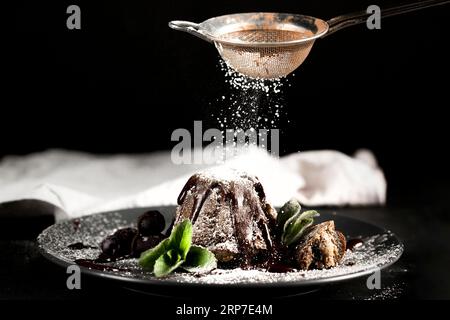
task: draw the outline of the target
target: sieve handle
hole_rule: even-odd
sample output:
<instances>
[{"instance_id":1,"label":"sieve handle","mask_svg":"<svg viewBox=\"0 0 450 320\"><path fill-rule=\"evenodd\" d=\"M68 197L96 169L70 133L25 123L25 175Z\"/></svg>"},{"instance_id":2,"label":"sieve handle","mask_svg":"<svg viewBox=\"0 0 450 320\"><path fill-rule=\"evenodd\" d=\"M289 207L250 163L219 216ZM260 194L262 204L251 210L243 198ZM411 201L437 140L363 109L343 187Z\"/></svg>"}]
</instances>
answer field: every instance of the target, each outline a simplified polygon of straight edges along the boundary
<instances>
[{"instance_id":1,"label":"sieve handle","mask_svg":"<svg viewBox=\"0 0 450 320\"><path fill-rule=\"evenodd\" d=\"M195 36L201 39L211 43L213 42L204 31L200 29L200 25L196 23L185 21L176 20L174 21L170 21L168 25L169 25L169 27L175 30L180 31L186 32Z\"/></svg>"},{"instance_id":2,"label":"sieve handle","mask_svg":"<svg viewBox=\"0 0 450 320\"><path fill-rule=\"evenodd\" d=\"M359 24L366 22L367 18L373 13L367 13L367 11L360 11L335 17L327 21L329 28L328 32L322 37L324 37L347 27ZM417 2L409 4L387 8L388 9L381 9L381 18L398 15L422 9L445 4L450 2L450 0L427 0L425 1Z\"/></svg>"}]
</instances>

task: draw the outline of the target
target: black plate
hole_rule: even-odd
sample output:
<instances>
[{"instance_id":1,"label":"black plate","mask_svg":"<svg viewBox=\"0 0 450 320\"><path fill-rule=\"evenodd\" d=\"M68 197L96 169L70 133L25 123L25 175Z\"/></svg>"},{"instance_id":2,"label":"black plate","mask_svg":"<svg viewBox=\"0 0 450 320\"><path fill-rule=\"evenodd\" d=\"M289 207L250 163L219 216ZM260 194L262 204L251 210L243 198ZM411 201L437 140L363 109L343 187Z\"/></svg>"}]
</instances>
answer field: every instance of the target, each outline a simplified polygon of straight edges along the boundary
<instances>
[{"instance_id":1,"label":"black plate","mask_svg":"<svg viewBox=\"0 0 450 320\"><path fill-rule=\"evenodd\" d=\"M174 286L187 288L194 287L219 287L223 288L236 287L257 288L266 287L272 288L301 287L305 288L364 276L387 267L397 261L403 252L403 246L399 239L391 232L380 227L358 220L333 213L329 210L321 210L321 216L316 221L334 220L337 229L341 231L349 238L363 238L365 244L352 251L347 252L341 265L328 270L316 270L285 273L272 273L255 270L246 271L238 270L218 270L209 275L197 276L178 272L165 278L156 278L152 275L141 270L134 259L129 259L110 263L102 270L80 266L83 274L119 281L123 286L135 288L142 291L154 292L157 288L161 289ZM118 228L135 225L137 216L150 209L159 210L165 217L167 226L175 214L175 207L140 208L101 213L80 218L57 223L44 230L38 237L39 248L43 255L51 261L65 267L74 264L76 259L95 259L101 251L96 248L102 239ZM95 248L76 250L69 249L68 245L80 242Z\"/></svg>"}]
</instances>

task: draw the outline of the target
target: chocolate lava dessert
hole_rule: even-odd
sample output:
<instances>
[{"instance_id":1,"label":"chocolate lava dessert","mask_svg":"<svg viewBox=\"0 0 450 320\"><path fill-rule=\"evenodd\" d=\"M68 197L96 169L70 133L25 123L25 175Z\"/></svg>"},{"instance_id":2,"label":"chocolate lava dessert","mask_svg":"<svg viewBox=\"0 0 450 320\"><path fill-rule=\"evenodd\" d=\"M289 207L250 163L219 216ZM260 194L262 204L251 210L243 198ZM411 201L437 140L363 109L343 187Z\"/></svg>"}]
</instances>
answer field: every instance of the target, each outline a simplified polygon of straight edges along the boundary
<instances>
[{"instance_id":1,"label":"chocolate lava dessert","mask_svg":"<svg viewBox=\"0 0 450 320\"><path fill-rule=\"evenodd\" d=\"M137 228L131 227L119 229L107 237L100 243L101 255L95 260L78 260L77 263L91 266L132 257L139 258L144 268L153 268L157 260L163 261L170 266L174 257L181 259L179 242L181 238L172 236L189 221L189 240L192 244L194 254L203 253L197 260L189 259L190 250L184 258L188 268L190 261L213 261L212 270L218 266L222 268L263 268L270 272L287 272L296 270L323 269L334 267L342 260L346 250L357 246L362 241L346 244L346 237L335 229L334 221L330 220L314 225L314 217L320 216L316 210L307 210L302 212L300 204L295 198L287 202L278 212L267 202L263 187L256 176L228 169L218 171L210 171L194 174L187 182L179 195L175 218L165 232L166 226L165 219L159 211L151 210L144 213L137 219ZM74 250L84 248L82 242L68 246Z\"/></svg>"},{"instance_id":2,"label":"chocolate lava dessert","mask_svg":"<svg viewBox=\"0 0 450 320\"><path fill-rule=\"evenodd\" d=\"M224 263L234 262L242 266L246 266L258 263L268 258L272 250L274 240L272 236L277 214L274 208L267 202L263 188L257 177L244 173L229 170L220 172L206 172L195 174L187 181L178 198L178 207L176 212L175 225L187 218L191 220L193 227L193 243L205 247L215 254L218 261Z\"/></svg>"},{"instance_id":3,"label":"chocolate lava dessert","mask_svg":"<svg viewBox=\"0 0 450 320\"><path fill-rule=\"evenodd\" d=\"M270 270L272 265L278 266L281 261L286 271L290 267L306 270L311 269L320 269L334 267L341 261L346 249L345 236L334 228L334 221L328 221L306 228L298 242L295 246L289 248L281 243L280 236L280 226L276 226L277 211L267 202L263 188L257 177L244 173L231 170L222 172L206 172L195 174L190 178L182 190L178 198L178 207L176 212L175 225L186 219L190 219L193 225L193 243L209 249L224 266L231 262L242 267L257 267L266 266Z\"/></svg>"}]
</instances>

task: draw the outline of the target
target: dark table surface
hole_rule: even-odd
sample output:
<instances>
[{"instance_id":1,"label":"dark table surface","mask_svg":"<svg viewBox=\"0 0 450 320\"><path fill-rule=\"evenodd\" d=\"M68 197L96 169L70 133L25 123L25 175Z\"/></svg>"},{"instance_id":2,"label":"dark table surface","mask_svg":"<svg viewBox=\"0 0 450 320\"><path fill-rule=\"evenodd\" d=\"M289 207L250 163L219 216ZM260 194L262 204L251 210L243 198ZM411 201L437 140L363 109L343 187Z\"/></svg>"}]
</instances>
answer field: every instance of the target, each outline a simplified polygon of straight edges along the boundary
<instances>
[{"instance_id":1,"label":"dark table surface","mask_svg":"<svg viewBox=\"0 0 450 320\"><path fill-rule=\"evenodd\" d=\"M300 299L353 299L376 300L417 298L434 299L450 298L450 275L447 270L450 265L450 224L446 208L438 206L430 207L415 206L414 208L391 207L379 208L346 208L336 209L338 214L361 219L382 226L395 232L405 244L405 252L399 261L381 273L381 290L368 290L365 277L324 287L308 294L292 291L283 293L258 291L251 294L252 297L263 297L285 302ZM8 206L1 205L0 221L0 299L88 299L102 297L143 297L142 293L131 291L114 282L87 277L82 277L82 290L68 290L66 286L67 275L66 270L51 263L41 256L36 247L35 238L40 231L54 221L50 215L34 215L18 218L11 218L13 214L3 214L14 209L14 205ZM249 296L246 291L236 292L223 291L218 294L203 293L201 302L223 303L231 299L238 299L240 303L245 303ZM165 303L179 303L199 301L199 295L165 292L158 296L153 296L154 301ZM167 297L172 294L177 297Z\"/></svg>"}]
</instances>

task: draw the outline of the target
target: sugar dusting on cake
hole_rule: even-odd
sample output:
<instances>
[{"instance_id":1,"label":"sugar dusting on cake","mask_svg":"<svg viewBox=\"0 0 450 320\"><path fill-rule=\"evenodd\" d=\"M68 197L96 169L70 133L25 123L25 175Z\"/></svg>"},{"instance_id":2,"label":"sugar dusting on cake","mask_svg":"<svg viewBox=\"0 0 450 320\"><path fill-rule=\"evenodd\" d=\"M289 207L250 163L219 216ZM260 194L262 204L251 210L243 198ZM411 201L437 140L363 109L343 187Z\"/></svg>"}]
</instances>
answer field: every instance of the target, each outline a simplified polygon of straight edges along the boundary
<instances>
[{"instance_id":1,"label":"sugar dusting on cake","mask_svg":"<svg viewBox=\"0 0 450 320\"><path fill-rule=\"evenodd\" d=\"M249 174L235 169L224 166L219 166L199 172L198 175L205 179L214 180L219 180L224 183L227 183L235 181L243 181L248 180Z\"/></svg>"}]
</instances>

